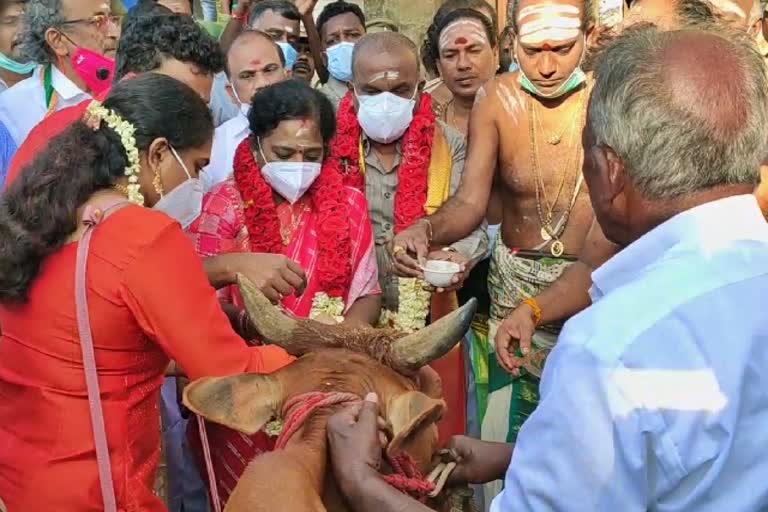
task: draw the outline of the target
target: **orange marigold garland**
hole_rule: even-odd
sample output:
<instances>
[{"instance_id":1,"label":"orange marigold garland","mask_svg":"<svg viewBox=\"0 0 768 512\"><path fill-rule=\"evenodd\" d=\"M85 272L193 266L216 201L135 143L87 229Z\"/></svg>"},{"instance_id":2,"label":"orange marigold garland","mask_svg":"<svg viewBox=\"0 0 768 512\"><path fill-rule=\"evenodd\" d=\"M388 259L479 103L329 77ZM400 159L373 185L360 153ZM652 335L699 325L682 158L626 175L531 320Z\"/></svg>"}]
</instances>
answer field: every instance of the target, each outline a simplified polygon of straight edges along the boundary
<instances>
[{"instance_id":1,"label":"orange marigold garland","mask_svg":"<svg viewBox=\"0 0 768 512\"><path fill-rule=\"evenodd\" d=\"M343 300L350 285L352 272L349 212L342 175L329 165L326 160L320 174L308 191L317 217L318 254L317 271L321 289L331 297L338 297ZM252 252L279 254L284 252L279 221L271 187L263 178L260 167L251 152L252 140L250 136L238 146L234 160L234 180L244 202L244 215Z\"/></svg>"}]
</instances>

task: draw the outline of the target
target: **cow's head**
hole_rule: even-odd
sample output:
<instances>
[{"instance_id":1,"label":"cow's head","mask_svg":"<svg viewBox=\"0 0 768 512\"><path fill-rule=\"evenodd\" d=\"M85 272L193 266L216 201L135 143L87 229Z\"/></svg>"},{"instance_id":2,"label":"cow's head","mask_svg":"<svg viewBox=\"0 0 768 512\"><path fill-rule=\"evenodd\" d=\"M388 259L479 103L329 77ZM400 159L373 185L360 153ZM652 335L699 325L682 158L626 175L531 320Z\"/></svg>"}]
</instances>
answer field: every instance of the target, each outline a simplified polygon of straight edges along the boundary
<instances>
[{"instance_id":1,"label":"cow's head","mask_svg":"<svg viewBox=\"0 0 768 512\"><path fill-rule=\"evenodd\" d=\"M391 456L405 450L426 470L437 441L436 422L444 412L445 404L442 400L427 396L418 389L414 377L419 369L444 355L454 347L468 329L476 308L475 300L415 334L406 335L390 330L382 330L365 327L330 326L309 320L291 318L272 305L250 282L241 277L239 284L250 317L266 342L278 345L300 359L272 375L246 374L229 377L200 379L185 388L184 403L193 411L210 420L247 434L255 433L274 417L279 417L286 399L312 391L340 391L354 393L361 397L371 391L379 394L382 414L392 428L392 440L387 450Z\"/></svg>"}]
</instances>

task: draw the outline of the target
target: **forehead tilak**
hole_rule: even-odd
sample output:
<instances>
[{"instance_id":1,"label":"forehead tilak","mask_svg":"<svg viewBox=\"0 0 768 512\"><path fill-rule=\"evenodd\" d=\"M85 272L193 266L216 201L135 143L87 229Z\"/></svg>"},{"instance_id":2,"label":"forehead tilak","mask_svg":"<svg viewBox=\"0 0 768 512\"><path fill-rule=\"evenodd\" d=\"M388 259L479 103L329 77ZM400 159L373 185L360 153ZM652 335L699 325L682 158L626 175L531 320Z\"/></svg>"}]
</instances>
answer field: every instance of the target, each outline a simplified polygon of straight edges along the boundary
<instances>
[{"instance_id":1,"label":"forehead tilak","mask_svg":"<svg viewBox=\"0 0 768 512\"><path fill-rule=\"evenodd\" d=\"M441 49L453 42L460 44L466 44L466 42L460 43L456 40L459 38L469 39L475 42L488 43L488 38L485 30L479 21L470 19L461 19L453 22L442 30L439 40L439 46Z\"/></svg>"},{"instance_id":2,"label":"forehead tilak","mask_svg":"<svg viewBox=\"0 0 768 512\"><path fill-rule=\"evenodd\" d=\"M559 42L569 41L577 38L581 31L580 11L576 6L557 4L548 4L530 6L521 10L518 18L519 30L518 38L522 44L539 44L545 41L554 41Z\"/></svg>"}]
</instances>

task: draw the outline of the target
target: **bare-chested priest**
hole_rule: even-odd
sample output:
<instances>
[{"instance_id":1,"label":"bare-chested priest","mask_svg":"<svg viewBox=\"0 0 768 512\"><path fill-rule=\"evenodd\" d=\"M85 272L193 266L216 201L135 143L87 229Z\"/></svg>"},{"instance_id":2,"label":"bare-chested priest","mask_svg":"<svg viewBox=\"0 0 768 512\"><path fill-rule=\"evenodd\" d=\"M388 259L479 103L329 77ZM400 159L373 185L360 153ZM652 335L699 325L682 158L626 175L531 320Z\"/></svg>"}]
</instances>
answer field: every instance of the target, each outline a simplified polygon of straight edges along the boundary
<instances>
[{"instance_id":1,"label":"bare-chested priest","mask_svg":"<svg viewBox=\"0 0 768 512\"><path fill-rule=\"evenodd\" d=\"M495 171L499 171L498 183L503 201L503 218L501 234L493 254L489 282L491 301L491 331L521 304L527 302L536 316L540 310L534 299L541 289L550 285L574 262L583 248L594 215L581 172L582 161L581 138L589 92L589 80L581 68L592 29L592 2L588 0L516 0L513 9L515 31L518 35L514 47L520 67L519 72L505 74L488 83L479 93L471 117L469 131L469 151L462 184L457 194L432 216L418 222L395 238L392 247L402 265L415 266L412 254L425 255L427 246L444 244L460 238L473 229L485 215ZM545 356L555 343L560 325L542 325L534 337L535 348L525 371L514 377L502 368L491 353L489 385L490 393L483 429L483 438L490 440L513 442L522 423L536 406L538 399L538 376Z\"/></svg>"}]
</instances>

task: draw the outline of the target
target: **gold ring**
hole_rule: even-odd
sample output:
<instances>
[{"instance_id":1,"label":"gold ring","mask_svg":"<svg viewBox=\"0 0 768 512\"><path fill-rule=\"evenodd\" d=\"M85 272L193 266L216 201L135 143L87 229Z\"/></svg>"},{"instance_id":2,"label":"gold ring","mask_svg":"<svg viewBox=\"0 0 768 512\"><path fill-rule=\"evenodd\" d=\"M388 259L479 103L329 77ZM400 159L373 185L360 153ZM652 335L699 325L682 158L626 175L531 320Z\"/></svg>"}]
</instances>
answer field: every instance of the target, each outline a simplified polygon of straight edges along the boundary
<instances>
[{"instance_id":1,"label":"gold ring","mask_svg":"<svg viewBox=\"0 0 768 512\"><path fill-rule=\"evenodd\" d=\"M404 248L401 246L394 246L392 252L393 256L397 257L400 254L406 252L405 248Z\"/></svg>"}]
</instances>

